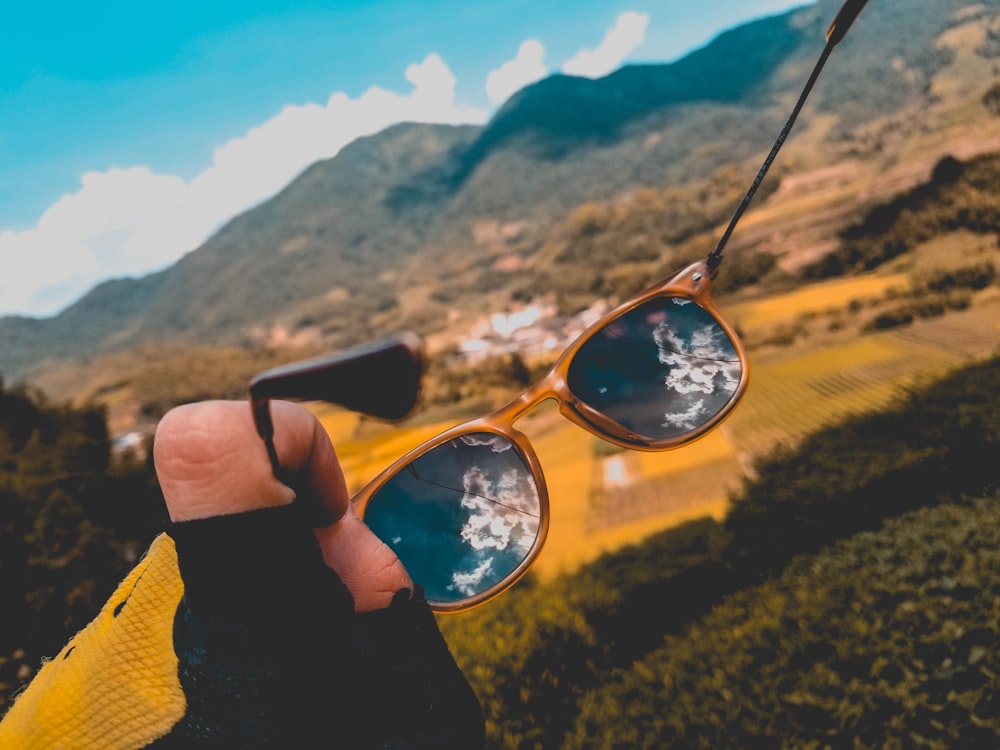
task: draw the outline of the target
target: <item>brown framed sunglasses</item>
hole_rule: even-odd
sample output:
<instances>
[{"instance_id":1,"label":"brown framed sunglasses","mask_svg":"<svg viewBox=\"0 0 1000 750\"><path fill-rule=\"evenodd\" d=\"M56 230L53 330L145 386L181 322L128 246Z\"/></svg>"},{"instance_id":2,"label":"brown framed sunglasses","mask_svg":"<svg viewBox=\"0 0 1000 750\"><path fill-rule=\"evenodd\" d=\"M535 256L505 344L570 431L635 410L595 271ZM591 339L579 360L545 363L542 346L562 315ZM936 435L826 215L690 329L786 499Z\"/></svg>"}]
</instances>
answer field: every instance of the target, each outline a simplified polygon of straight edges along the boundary
<instances>
[{"instance_id":1,"label":"brown framed sunglasses","mask_svg":"<svg viewBox=\"0 0 1000 750\"><path fill-rule=\"evenodd\" d=\"M549 500L542 468L527 437L514 426L518 419L546 400L555 400L564 417L600 438L628 449L662 451L688 444L718 425L736 407L748 384L748 363L745 348L710 296L710 286L722 260L723 249L786 138L834 46L839 43L868 0L846 0L826 35L827 43L775 143L717 245L710 255L633 297L591 325L558 358L546 375L499 409L453 427L412 450L384 470L356 494L351 501L368 526L395 551L436 612L456 612L476 606L504 592L527 572L543 547L549 524ZM268 370L252 379L249 393L255 421L278 479L283 473L275 450L268 402L273 398L328 401L386 419L401 419L415 407L425 360L418 337L405 333L335 355Z\"/></svg>"}]
</instances>

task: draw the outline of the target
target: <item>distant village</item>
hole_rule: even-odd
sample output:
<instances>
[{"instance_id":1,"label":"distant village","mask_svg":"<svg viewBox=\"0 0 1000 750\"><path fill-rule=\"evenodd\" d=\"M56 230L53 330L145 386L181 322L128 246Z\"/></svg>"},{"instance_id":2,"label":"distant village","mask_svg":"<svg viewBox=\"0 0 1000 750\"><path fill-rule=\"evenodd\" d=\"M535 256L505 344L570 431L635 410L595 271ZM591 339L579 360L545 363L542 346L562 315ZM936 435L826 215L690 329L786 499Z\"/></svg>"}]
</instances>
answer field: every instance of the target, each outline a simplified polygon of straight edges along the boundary
<instances>
[{"instance_id":1,"label":"distant village","mask_svg":"<svg viewBox=\"0 0 1000 750\"><path fill-rule=\"evenodd\" d=\"M555 354L570 343L588 327L603 316L611 308L607 300L599 300L586 309L570 317L557 315L557 307L553 301L536 301L514 312L497 312L479 320L467 336L461 339L458 346L458 358L465 363L474 364L496 357L516 353L524 357L531 357Z\"/></svg>"},{"instance_id":2,"label":"distant village","mask_svg":"<svg viewBox=\"0 0 1000 750\"><path fill-rule=\"evenodd\" d=\"M572 316L559 316L554 300L537 300L515 311L493 313L480 319L467 334L460 339L457 349L457 358L461 363L476 364L490 359L516 353L524 358L551 357L557 354L610 309L610 302L599 300L586 309ZM117 437L113 443L113 450L118 454L130 452L142 458L148 450L153 426L147 425Z\"/></svg>"}]
</instances>

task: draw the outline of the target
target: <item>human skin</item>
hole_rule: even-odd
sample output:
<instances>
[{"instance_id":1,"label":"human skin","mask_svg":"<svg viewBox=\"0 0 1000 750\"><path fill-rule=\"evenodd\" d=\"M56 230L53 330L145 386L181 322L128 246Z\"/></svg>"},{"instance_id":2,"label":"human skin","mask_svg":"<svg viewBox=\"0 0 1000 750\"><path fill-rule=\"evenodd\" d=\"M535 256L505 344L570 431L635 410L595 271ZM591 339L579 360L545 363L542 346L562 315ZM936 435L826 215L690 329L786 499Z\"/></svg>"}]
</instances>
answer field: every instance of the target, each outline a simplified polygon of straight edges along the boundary
<instances>
[{"instance_id":1,"label":"human skin","mask_svg":"<svg viewBox=\"0 0 1000 750\"><path fill-rule=\"evenodd\" d=\"M159 423L154 440L154 464L172 522L180 522L289 504L294 501L323 508L333 524L314 530L325 563L335 570L354 598L356 612L364 612L387 607L398 590L414 586L394 552L370 531L352 510L344 476L330 440L317 419L305 409L289 402L271 402L277 454L289 484L275 478L264 446L255 429L250 408L244 401L207 401L173 408Z\"/></svg>"}]
</instances>

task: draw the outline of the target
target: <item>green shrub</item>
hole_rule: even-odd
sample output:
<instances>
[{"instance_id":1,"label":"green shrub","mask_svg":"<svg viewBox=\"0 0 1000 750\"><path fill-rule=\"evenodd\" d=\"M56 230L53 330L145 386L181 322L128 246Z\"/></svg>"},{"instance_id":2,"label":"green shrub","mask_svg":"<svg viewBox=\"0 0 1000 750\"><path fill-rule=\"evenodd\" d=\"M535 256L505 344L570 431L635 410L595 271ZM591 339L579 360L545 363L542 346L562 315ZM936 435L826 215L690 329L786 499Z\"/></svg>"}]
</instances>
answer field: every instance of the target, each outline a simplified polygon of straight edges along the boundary
<instances>
[{"instance_id":1,"label":"green shrub","mask_svg":"<svg viewBox=\"0 0 1000 750\"><path fill-rule=\"evenodd\" d=\"M841 232L839 248L803 270L805 278L822 278L871 270L936 236L960 229L986 234L1000 231L1000 154L987 154L963 163L947 155L937 164L928 181L886 202L874 205L859 222Z\"/></svg>"},{"instance_id":2,"label":"green shrub","mask_svg":"<svg viewBox=\"0 0 1000 750\"><path fill-rule=\"evenodd\" d=\"M954 289L962 289L981 290L992 284L996 277L996 269L992 262L987 261L977 264L944 270L938 270L916 280L915 286L917 291L923 290L935 292L942 292Z\"/></svg>"},{"instance_id":3,"label":"green shrub","mask_svg":"<svg viewBox=\"0 0 1000 750\"><path fill-rule=\"evenodd\" d=\"M636 663L624 666L582 699L580 715L564 748L777 747L996 747L1000 742L1000 659L997 616L1000 527L996 497L922 509L888 522L879 530L857 534L817 554L795 558L778 577L733 595L681 634L667 636L660 647Z\"/></svg>"}]
</instances>

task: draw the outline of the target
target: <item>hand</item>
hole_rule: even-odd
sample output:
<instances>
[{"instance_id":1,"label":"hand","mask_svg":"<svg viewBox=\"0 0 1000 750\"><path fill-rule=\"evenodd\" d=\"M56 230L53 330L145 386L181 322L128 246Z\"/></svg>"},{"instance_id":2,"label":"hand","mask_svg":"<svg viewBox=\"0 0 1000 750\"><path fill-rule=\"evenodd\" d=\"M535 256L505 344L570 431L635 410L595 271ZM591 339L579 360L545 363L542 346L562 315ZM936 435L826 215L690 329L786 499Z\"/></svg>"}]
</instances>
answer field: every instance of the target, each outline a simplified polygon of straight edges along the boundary
<instances>
[{"instance_id":1,"label":"hand","mask_svg":"<svg viewBox=\"0 0 1000 750\"><path fill-rule=\"evenodd\" d=\"M184 719L156 747L252 747L271 743L285 747L381 748L482 747L483 717L477 700L452 659L429 608L394 553L371 532L351 510L344 478L329 439L310 412L288 402L272 402L276 450L288 484L276 480L246 402L209 402L178 407L161 420L154 444L155 464L169 512L185 594L175 622L174 637L182 686L189 705ZM317 503L337 522L320 529L310 529L305 520Z\"/></svg>"},{"instance_id":2,"label":"hand","mask_svg":"<svg viewBox=\"0 0 1000 750\"><path fill-rule=\"evenodd\" d=\"M171 518L174 523L288 505L297 499L301 504L321 504L336 523L315 531L325 563L338 573L353 598L356 611L364 612L387 607L400 589L413 589L413 584L394 552L371 532L351 509L345 480L333 448L321 425L307 410L288 402L275 401L270 405L276 429L275 443L280 463L292 479L293 488L279 482L274 476L263 445L256 433L249 408L243 402L215 401L180 406L167 414L159 424L154 443L154 458L157 474Z\"/></svg>"}]
</instances>

